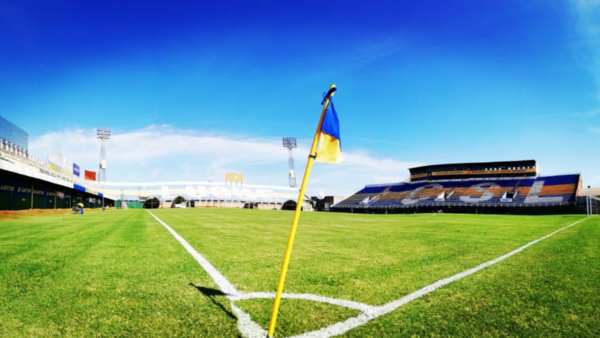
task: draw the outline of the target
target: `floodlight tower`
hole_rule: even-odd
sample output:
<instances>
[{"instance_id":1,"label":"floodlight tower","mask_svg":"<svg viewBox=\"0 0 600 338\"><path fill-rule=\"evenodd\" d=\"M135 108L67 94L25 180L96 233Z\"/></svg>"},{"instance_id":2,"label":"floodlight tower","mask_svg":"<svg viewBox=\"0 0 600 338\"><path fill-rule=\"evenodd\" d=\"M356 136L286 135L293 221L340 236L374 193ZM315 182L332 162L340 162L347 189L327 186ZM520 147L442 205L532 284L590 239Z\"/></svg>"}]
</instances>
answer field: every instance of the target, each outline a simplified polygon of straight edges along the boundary
<instances>
[{"instance_id":1,"label":"floodlight tower","mask_svg":"<svg viewBox=\"0 0 600 338\"><path fill-rule=\"evenodd\" d=\"M106 154L106 150L105 146L106 140L110 139L110 135L111 133L110 129L106 128L97 128L97 138L101 140L101 146L99 172L99 177L98 181L102 182L106 181Z\"/></svg>"},{"instance_id":2,"label":"floodlight tower","mask_svg":"<svg viewBox=\"0 0 600 338\"><path fill-rule=\"evenodd\" d=\"M288 162L289 166L289 186L294 188L297 187L296 180L295 169L293 157L292 149L297 147L297 145L296 138L292 137L283 137L283 147L287 148L289 153L289 158Z\"/></svg>"}]
</instances>

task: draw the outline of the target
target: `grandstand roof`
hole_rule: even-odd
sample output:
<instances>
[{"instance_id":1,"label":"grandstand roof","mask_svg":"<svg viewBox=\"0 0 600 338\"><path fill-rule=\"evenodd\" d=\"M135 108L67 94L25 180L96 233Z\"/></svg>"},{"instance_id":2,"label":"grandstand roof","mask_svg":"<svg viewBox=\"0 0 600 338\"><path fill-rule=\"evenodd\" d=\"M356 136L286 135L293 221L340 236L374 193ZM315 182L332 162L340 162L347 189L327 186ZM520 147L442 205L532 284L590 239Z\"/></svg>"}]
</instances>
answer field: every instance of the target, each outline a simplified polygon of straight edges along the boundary
<instances>
[{"instance_id":1,"label":"grandstand roof","mask_svg":"<svg viewBox=\"0 0 600 338\"><path fill-rule=\"evenodd\" d=\"M428 165L410 168L408 170L413 170L429 168L431 169L448 167L457 166L455 167L468 166L496 166L529 165L536 165L536 160L530 159L532 160L519 160L505 161L483 162L472 162L454 163L442 164Z\"/></svg>"}]
</instances>

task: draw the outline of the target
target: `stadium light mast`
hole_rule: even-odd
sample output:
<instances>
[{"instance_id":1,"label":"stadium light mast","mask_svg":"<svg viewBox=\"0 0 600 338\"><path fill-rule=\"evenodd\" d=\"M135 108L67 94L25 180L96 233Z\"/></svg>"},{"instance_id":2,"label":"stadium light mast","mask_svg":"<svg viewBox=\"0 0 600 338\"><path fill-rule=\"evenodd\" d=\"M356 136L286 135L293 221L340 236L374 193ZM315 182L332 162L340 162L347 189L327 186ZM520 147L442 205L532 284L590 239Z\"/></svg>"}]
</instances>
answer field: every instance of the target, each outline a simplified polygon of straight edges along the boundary
<instances>
[{"instance_id":1,"label":"stadium light mast","mask_svg":"<svg viewBox=\"0 0 600 338\"><path fill-rule=\"evenodd\" d=\"M292 137L284 137L282 138L283 142L283 147L288 149L289 157L288 161L289 169L289 186L293 188L297 188L295 170L292 148L297 148L297 145L296 138Z\"/></svg>"},{"instance_id":2,"label":"stadium light mast","mask_svg":"<svg viewBox=\"0 0 600 338\"><path fill-rule=\"evenodd\" d=\"M110 135L111 133L110 129L106 128L97 128L97 138L101 140L101 144L99 172L99 177L98 182L105 182L107 177L106 172L107 165L106 160L106 150L105 143L106 145L106 140L110 139Z\"/></svg>"}]
</instances>

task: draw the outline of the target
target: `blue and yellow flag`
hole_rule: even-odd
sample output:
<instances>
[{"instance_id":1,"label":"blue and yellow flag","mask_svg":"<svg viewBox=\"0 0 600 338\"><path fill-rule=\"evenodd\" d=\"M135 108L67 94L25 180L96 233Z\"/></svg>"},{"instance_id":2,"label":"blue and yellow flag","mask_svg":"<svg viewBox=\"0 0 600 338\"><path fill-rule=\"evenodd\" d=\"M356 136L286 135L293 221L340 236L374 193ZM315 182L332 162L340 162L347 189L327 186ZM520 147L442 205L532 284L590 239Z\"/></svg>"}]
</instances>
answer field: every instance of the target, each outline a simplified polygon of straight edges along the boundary
<instances>
[{"instance_id":1,"label":"blue and yellow flag","mask_svg":"<svg viewBox=\"0 0 600 338\"><path fill-rule=\"evenodd\" d=\"M315 160L318 161L328 163L338 163L343 161L341 150L341 143L339 121L337 114L332 101L331 98L323 120L321 131L318 148Z\"/></svg>"}]
</instances>

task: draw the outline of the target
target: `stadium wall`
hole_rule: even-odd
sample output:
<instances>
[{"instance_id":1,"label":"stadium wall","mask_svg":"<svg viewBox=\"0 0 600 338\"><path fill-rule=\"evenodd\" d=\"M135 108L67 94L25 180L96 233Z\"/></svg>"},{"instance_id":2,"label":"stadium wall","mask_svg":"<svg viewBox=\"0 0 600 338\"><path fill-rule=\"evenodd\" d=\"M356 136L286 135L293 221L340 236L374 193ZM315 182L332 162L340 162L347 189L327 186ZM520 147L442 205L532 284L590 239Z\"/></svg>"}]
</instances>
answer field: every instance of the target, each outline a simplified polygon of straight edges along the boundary
<instances>
[{"instance_id":1,"label":"stadium wall","mask_svg":"<svg viewBox=\"0 0 600 338\"><path fill-rule=\"evenodd\" d=\"M474 206L462 205L450 206L428 205L419 205L411 207L401 208L363 208L359 207L353 208L332 208L331 210L336 212L355 213L380 214L404 214L427 213L451 213L474 214L502 214L525 215L541 215L570 214L585 213L585 210L574 203L570 205L540 206L515 207L504 205L486 205Z\"/></svg>"},{"instance_id":2,"label":"stadium wall","mask_svg":"<svg viewBox=\"0 0 600 338\"><path fill-rule=\"evenodd\" d=\"M238 201L216 200L188 200L185 204L187 208L237 208L256 209L267 210L278 209L278 210L282 209L283 203L277 202L248 202ZM174 207L174 201L160 201L159 208L170 208ZM193 204L189 203L193 201Z\"/></svg>"},{"instance_id":3,"label":"stadium wall","mask_svg":"<svg viewBox=\"0 0 600 338\"><path fill-rule=\"evenodd\" d=\"M83 203L85 208L98 208L102 206L102 197L53 183L3 170L0 170L0 210L48 209L66 209L70 208L78 203ZM109 198L104 198L104 205L108 207L114 205L114 201Z\"/></svg>"},{"instance_id":4,"label":"stadium wall","mask_svg":"<svg viewBox=\"0 0 600 338\"><path fill-rule=\"evenodd\" d=\"M161 208L172 208L175 197L182 196L186 201L187 207L202 208L227 208L280 209L287 200L296 200L298 195L298 189L281 186L272 186L245 184L238 186L233 186L224 182L190 181L173 181L169 182L100 182L99 189L113 196L121 196L124 201L140 201L152 198L158 198Z\"/></svg>"}]
</instances>

